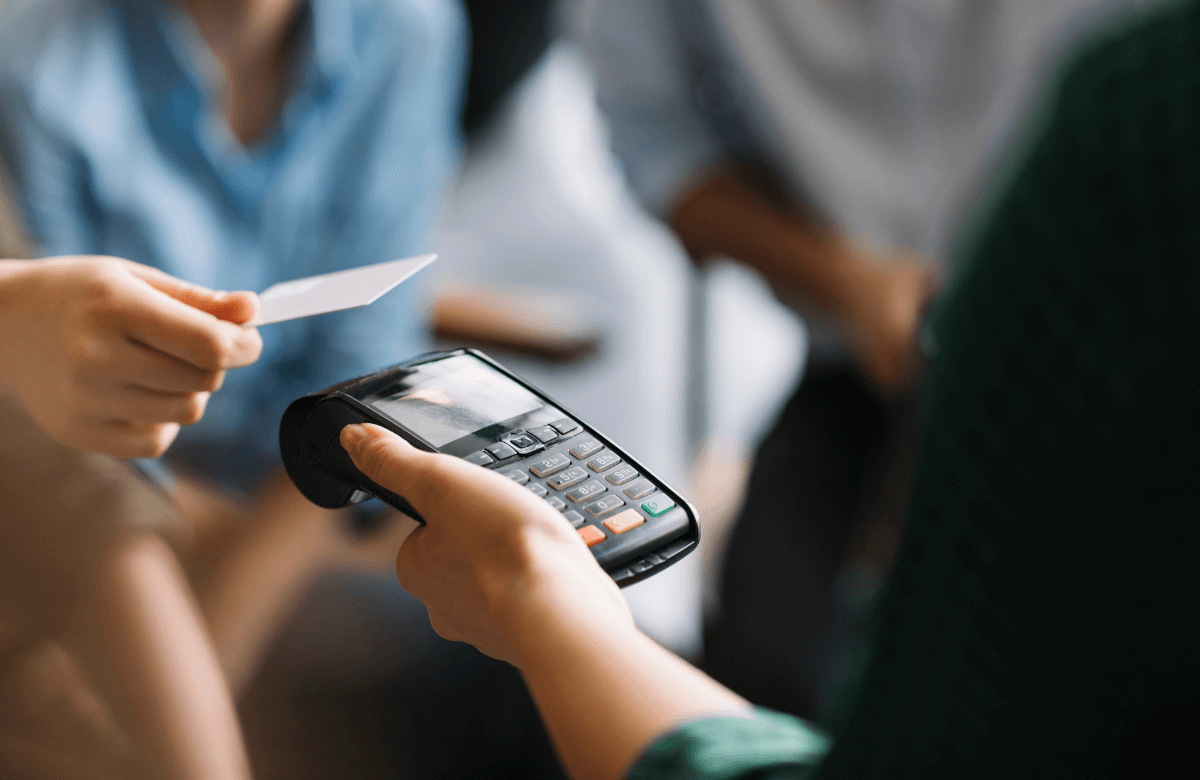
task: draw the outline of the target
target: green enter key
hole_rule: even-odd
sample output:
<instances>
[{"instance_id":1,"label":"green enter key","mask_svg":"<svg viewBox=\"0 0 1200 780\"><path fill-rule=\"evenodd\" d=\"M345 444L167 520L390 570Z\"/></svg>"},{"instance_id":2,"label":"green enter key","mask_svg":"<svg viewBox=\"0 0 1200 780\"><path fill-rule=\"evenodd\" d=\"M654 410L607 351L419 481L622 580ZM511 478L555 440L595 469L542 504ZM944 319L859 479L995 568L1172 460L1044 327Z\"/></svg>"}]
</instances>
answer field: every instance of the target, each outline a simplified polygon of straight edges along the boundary
<instances>
[{"instance_id":1,"label":"green enter key","mask_svg":"<svg viewBox=\"0 0 1200 780\"><path fill-rule=\"evenodd\" d=\"M642 503L642 508L653 517L659 516L676 507L675 502L665 495L661 493Z\"/></svg>"}]
</instances>

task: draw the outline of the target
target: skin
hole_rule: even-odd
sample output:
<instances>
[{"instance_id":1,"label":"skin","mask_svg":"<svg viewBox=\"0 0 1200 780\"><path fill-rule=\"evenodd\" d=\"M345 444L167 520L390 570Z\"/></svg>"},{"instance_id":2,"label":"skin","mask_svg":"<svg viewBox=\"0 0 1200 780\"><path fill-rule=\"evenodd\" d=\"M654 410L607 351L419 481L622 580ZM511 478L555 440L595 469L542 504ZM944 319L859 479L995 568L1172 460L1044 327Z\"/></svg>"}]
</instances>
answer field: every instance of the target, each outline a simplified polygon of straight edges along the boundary
<instances>
[{"instance_id":1,"label":"skin","mask_svg":"<svg viewBox=\"0 0 1200 780\"><path fill-rule=\"evenodd\" d=\"M103 680L112 707L131 728L136 754L146 759L152 776L175 778L250 778L251 772L233 699L201 614L174 553L158 535L143 534L120 546L100 568L92 610L81 622L86 633L78 639L94 679Z\"/></svg>"},{"instance_id":2,"label":"skin","mask_svg":"<svg viewBox=\"0 0 1200 780\"><path fill-rule=\"evenodd\" d=\"M114 717L109 706L95 692L86 679L74 655L59 642L42 639L9 655L0 676L0 699L7 703L0 714L0 764L18 777L138 777L137 763L127 734Z\"/></svg>"},{"instance_id":3,"label":"skin","mask_svg":"<svg viewBox=\"0 0 1200 780\"><path fill-rule=\"evenodd\" d=\"M883 390L899 390L912 383L918 366L917 335L921 312L938 287L938 272L928 259L911 254L865 250L803 210L782 207L752 187L734 170L720 170L699 181L678 199L668 221L688 249L697 257L721 254L734 257L756 269L778 288L800 294L834 317L862 370Z\"/></svg>"},{"instance_id":4,"label":"skin","mask_svg":"<svg viewBox=\"0 0 1200 780\"><path fill-rule=\"evenodd\" d=\"M81 594L66 636L27 638L32 647L5 674L27 706L12 711L24 720L0 728L0 736L38 772L121 777L249 778L249 769L233 703L203 620L173 552L154 534L139 534L116 543L100 560L88 594ZM241 326L257 313L257 298L251 293L223 293L188 284L156 270L114 257L65 257L34 261L0 261L0 391L13 394L49 437L71 448L123 458L161 456L181 427L200 420L210 394L220 388L226 371L256 361L262 346L256 329Z\"/></svg>"},{"instance_id":5,"label":"skin","mask_svg":"<svg viewBox=\"0 0 1200 780\"><path fill-rule=\"evenodd\" d=\"M224 108L231 130L244 145L248 146L261 139L271 127L286 97L290 64L294 53L294 36L289 34L299 5L298 0L185 0L181 3L189 13L209 47L224 76Z\"/></svg>"},{"instance_id":6,"label":"skin","mask_svg":"<svg viewBox=\"0 0 1200 780\"><path fill-rule=\"evenodd\" d=\"M65 762L100 772L103 765L115 767L114 775L195 778L250 776L231 691L241 692L252 677L269 642L308 583L325 569L386 568L408 528L396 521L362 542L343 531L344 520L309 503L282 477L251 507L183 480L178 504L201 536L241 528L213 558L213 569L198 604L173 552L155 535L142 535L118 544L97 568L94 593L82 596L70 636L51 639L82 672L71 679L57 674L65 693L54 705L82 722L76 731L44 733L46 725L70 722L34 706L23 707L23 729L0 723L0 741L13 740L6 755L22 754L41 770ZM79 257L0 263L0 391L14 394L43 430L66 447L118 457L158 457L170 446L181 426L200 420L210 394L220 388L226 370L253 363L262 349L257 330L237 324L253 319L258 307L254 294L215 292L182 282L151 268L115 258ZM89 700L110 708L122 738L105 729L88 731ZM34 696L46 691L46 676L19 669L11 673Z\"/></svg>"},{"instance_id":7,"label":"skin","mask_svg":"<svg viewBox=\"0 0 1200 780\"><path fill-rule=\"evenodd\" d=\"M390 432L370 424L345 427L340 440L360 470L381 484L405 496L427 520L402 542L395 566L401 585L426 605L433 628L445 639L470 643L488 655L509 662L521 671L566 768L576 780L614 780L622 776L652 741L683 722L706 716L754 717L748 703L651 640L636 628L618 588L599 566L572 526L546 503L498 474L449 456L418 451Z\"/></svg>"},{"instance_id":8,"label":"skin","mask_svg":"<svg viewBox=\"0 0 1200 780\"><path fill-rule=\"evenodd\" d=\"M112 776L132 777L144 762L146 777L248 778L249 769L226 674L239 686L248 680L287 607L311 577L324 566L385 565L400 539L387 543L387 554L333 535L329 515L298 504L284 486L246 507L183 479L179 504L200 535L228 536L235 521L245 518L248 533L232 535L202 598L202 613L172 551L155 535L138 536L114 548L97 572L95 594L84 599L74 635L64 640L68 656L103 693L102 702L122 728L120 740L100 727L92 730L95 739L81 740L54 733L20 743L43 774L63 761L90 769L79 776L109 776L96 753L80 744L105 744L117 767ZM113 258L80 257L27 262L0 261L0 392L14 393L51 437L72 448L120 457L157 457L166 451L181 427L201 419L210 394L220 388L225 371L255 362L262 349L256 330L240 326L255 315L258 301L250 293L218 293L187 284L149 268ZM184 2L224 76L223 106L233 134L248 147L269 133L286 97L294 46L295 0L189 0ZM94 696L86 680L79 679L62 706L78 716L80 697ZM298 524L288 529L279 515L291 509Z\"/></svg>"},{"instance_id":9,"label":"skin","mask_svg":"<svg viewBox=\"0 0 1200 780\"><path fill-rule=\"evenodd\" d=\"M213 556L213 572L200 593L200 602L227 680L235 696L240 696L251 682L272 639L283 626L309 584L326 571L386 570L404 539L417 523L398 514L362 539L351 535L346 510L332 511L318 508L302 496L287 477L280 476L266 489L255 507L227 506L232 516L214 522L222 527L238 524L244 529L233 542Z\"/></svg>"},{"instance_id":10,"label":"skin","mask_svg":"<svg viewBox=\"0 0 1200 780\"><path fill-rule=\"evenodd\" d=\"M65 446L124 458L161 456L181 427L200 420L210 394L221 386L225 371L254 362L262 349L257 330L239 326L256 313L257 301L252 293L222 293L187 284L154 269L116 258L69 257L35 261L0 261L0 390L15 394L43 429Z\"/></svg>"}]
</instances>

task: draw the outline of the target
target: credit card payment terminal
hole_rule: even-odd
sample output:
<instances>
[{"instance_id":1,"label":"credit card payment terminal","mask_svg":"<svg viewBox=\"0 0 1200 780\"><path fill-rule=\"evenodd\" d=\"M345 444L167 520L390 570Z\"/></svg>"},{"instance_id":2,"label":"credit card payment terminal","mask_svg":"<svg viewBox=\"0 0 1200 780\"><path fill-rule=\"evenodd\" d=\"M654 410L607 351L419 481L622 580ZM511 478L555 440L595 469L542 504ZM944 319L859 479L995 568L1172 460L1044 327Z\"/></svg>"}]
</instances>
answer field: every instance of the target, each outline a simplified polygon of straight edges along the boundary
<instances>
[{"instance_id":1,"label":"credit card payment terminal","mask_svg":"<svg viewBox=\"0 0 1200 780\"><path fill-rule=\"evenodd\" d=\"M371 422L393 431L419 449L451 455L499 473L545 500L581 535L604 570L621 586L640 581L679 560L698 546L699 526L695 511L683 497L601 433L477 350L456 350L424 355L402 364L334 386L294 401L283 415L280 431L281 454L289 477L306 497L323 508L339 508L374 497L424 523L405 499L370 480L355 467L338 440L341 429L352 423Z\"/></svg>"}]
</instances>

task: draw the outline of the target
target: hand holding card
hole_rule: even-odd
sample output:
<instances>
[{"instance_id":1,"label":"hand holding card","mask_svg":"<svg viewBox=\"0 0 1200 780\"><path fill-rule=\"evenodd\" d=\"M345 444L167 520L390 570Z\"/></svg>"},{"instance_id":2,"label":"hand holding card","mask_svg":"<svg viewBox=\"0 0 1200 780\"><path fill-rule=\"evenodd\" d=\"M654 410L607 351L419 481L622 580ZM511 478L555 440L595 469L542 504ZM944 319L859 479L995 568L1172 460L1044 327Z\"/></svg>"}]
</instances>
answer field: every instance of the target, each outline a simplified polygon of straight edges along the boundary
<instances>
[{"instance_id":1,"label":"hand holding card","mask_svg":"<svg viewBox=\"0 0 1200 780\"><path fill-rule=\"evenodd\" d=\"M435 253L397 260L336 272L297 279L273 285L259 294L260 308L258 316L246 325L253 327L302 318L369 305L435 260Z\"/></svg>"}]
</instances>

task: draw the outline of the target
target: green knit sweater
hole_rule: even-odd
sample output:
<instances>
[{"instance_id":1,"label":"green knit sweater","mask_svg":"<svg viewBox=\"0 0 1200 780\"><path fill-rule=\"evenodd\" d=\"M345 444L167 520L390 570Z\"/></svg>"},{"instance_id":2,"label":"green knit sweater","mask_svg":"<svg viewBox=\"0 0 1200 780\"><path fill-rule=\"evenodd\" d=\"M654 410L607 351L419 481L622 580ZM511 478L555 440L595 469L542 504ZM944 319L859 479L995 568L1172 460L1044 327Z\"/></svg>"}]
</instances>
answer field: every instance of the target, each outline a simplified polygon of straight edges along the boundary
<instances>
[{"instance_id":1,"label":"green knit sweater","mask_svg":"<svg viewBox=\"0 0 1200 780\"><path fill-rule=\"evenodd\" d=\"M1200 4L1169 3L1098 33L1070 59L1009 159L961 247L959 270L934 318L938 350L906 540L879 612L876 642L844 726L828 750L801 722L775 714L752 721L709 720L687 725L654 744L631 772L631 778L980 777L1164 776L1189 766L1196 738L1200 625Z\"/></svg>"}]
</instances>

